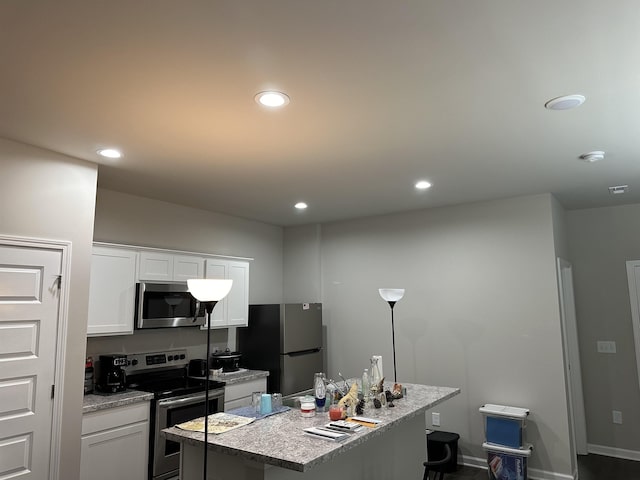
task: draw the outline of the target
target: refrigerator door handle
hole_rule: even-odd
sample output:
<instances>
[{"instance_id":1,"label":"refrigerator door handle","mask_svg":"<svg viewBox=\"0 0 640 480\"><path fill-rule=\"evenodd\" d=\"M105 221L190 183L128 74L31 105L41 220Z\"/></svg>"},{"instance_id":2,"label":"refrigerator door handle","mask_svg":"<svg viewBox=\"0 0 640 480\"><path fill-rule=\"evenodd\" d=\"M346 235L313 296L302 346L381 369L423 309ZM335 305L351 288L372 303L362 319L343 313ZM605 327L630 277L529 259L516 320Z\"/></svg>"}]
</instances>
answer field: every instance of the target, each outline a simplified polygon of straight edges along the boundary
<instances>
[{"instance_id":1,"label":"refrigerator door handle","mask_svg":"<svg viewBox=\"0 0 640 480\"><path fill-rule=\"evenodd\" d=\"M321 348L312 348L314 349L301 350L303 351L289 352L288 352L284 354L292 357L306 355L313 353L317 353L317 352L321 351Z\"/></svg>"}]
</instances>

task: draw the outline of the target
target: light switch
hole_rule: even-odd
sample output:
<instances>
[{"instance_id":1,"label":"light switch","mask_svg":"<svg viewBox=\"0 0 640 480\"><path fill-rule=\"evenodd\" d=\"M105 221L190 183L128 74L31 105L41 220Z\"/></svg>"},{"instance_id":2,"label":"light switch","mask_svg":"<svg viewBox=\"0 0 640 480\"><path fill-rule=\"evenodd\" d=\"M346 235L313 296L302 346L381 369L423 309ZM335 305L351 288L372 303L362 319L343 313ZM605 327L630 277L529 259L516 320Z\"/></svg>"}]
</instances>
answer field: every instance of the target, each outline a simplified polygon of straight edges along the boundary
<instances>
[{"instance_id":1,"label":"light switch","mask_svg":"<svg viewBox=\"0 0 640 480\"><path fill-rule=\"evenodd\" d=\"M622 413L621 411L613 410L612 413L612 419L614 424L622 424Z\"/></svg>"},{"instance_id":2,"label":"light switch","mask_svg":"<svg viewBox=\"0 0 640 480\"><path fill-rule=\"evenodd\" d=\"M597 352L600 353L606 353L613 354L617 353L616 346L616 342L614 341L597 341Z\"/></svg>"},{"instance_id":3,"label":"light switch","mask_svg":"<svg viewBox=\"0 0 640 480\"><path fill-rule=\"evenodd\" d=\"M435 426L440 426L440 414L435 412L432 412L432 425Z\"/></svg>"}]
</instances>

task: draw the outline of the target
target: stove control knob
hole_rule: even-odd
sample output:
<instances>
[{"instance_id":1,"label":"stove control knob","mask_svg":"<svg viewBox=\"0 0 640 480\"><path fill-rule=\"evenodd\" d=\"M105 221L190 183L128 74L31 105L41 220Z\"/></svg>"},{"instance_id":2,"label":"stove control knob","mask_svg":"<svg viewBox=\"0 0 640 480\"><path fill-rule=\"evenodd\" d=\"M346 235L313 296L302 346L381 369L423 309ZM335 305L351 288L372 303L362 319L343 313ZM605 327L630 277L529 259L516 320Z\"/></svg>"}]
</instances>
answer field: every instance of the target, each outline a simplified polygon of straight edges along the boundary
<instances>
[{"instance_id":1,"label":"stove control knob","mask_svg":"<svg viewBox=\"0 0 640 480\"><path fill-rule=\"evenodd\" d=\"M138 360L134 359L131 361L131 365L134 366L136 366L138 364Z\"/></svg>"},{"instance_id":2,"label":"stove control knob","mask_svg":"<svg viewBox=\"0 0 640 480\"><path fill-rule=\"evenodd\" d=\"M169 361L172 361L174 357L172 356L174 355L169 355L168 358Z\"/></svg>"},{"instance_id":3,"label":"stove control knob","mask_svg":"<svg viewBox=\"0 0 640 480\"><path fill-rule=\"evenodd\" d=\"M180 359L185 359L185 354L180 354Z\"/></svg>"}]
</instances>

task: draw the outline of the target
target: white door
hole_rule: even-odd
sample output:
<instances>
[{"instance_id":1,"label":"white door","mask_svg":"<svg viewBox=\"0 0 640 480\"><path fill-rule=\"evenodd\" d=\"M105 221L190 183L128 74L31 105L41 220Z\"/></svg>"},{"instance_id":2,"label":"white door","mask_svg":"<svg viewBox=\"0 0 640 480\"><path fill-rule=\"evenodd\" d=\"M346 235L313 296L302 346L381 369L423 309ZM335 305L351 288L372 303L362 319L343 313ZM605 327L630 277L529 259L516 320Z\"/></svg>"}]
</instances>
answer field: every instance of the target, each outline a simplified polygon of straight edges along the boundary
<instances>
[{"instance_id":1,"label":"white door","mask_svg":"<svg viewBox=\"0 0 640 480\"><path fill-rule=\"evenodd\" d=\"M566 375L568 379L569 386L568 390L571 428L577 455L584 455L588 454L587 447L586 422L583 393L576 317L571 264L564 259L558 258L557 262L563 339Z\"/></svg>"},{"instance_id":2,"label":"white door","mask_svg":"<svg viewBox=\"0 0 640 480\"><path fill-rule=\"evenodd\" d=\"M632 316L632 324L634 335L637 371L640 380L640 260L626 261L626 264L630 300L630 304Z\"/></svg>"},{"instance_id":3,"label":"white door","mask_svg":"<svg viewBox=\"0 0 640 480\"><path fill-rule=\"evenodd\" d=\"M0 240L0 479L39 480L49 480L52 430L52 386L54 382L59 309L59 281L62 269L62 251L58 250L6 244Z\"/></svg>"}]
</instances>

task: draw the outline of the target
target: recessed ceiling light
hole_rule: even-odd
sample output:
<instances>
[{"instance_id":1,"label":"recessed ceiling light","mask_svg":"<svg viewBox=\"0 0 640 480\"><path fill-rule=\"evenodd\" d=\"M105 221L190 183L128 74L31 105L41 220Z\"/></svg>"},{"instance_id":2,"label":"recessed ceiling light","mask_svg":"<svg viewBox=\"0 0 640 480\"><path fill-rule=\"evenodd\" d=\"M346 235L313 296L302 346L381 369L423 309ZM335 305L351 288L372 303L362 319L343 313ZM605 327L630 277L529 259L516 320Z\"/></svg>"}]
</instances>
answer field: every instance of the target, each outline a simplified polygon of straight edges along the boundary
<instances>
[{"instance_id":1,"label":"recessed ceiling light","mask_svg":"<svg viewBox=\"0 0 640 480\"><path fill-rule=\"evenodd\" d=\"M432 186L430 182L424 180L420 180L422 181L418 181L415 185L415 188L419 190L424 190L428 189Z\"/></svg>"},{"instance_id":2,"label":"recessed ceiling light","mask_svg":"<svg viewBox=\"0 0 640 480\"><path fill-rule=\"evenodd\" d=\"M580 159L586 162L591 163L602 160L604 159L605 153L604 151L593 151L580 155Z\"/></svg>"},{"instance_id":3,"label":"recessed ceiling light","mask_svg":"<svg viewBox=\"0 0 640 480\"><path fill-rule=\"evenodd\" d=\"M303 210L307 208L309 206L304 202L299 202L295 204L295 208L299 210Z\"/></svg>"},{"instance_id":4,"label":"recessed ceiling light","mask_svg":"<svg viewBox=\"0 0 640 480\"><path fill-rule=\"evenodd\" d=\"M557 97L552 99L545 103L545 108L552 110L566 110L578 107L584 103L586 99L583 95L576 94L574 95L569 95Z\"/></svg>"},{"instance_id":5,"label":"recessed ceiling light","mask_svg":"<svg viewBox=\"0 0 640 480\"><path fill-rule=\"evenodd\" d=\"M122 155L120 151L115 149L109 148L105 148L107 149L101 149L97 151L98 154L104 157L109 158L116 159L121 157Z\"/></svg>"},{"instance_id":6,"label":"recessed ceiling light","mask_svg":"<svg viewBox=\"0 0 640 480\"><path fill-rule=\"evenodd\" d=\"M287 105L290 101L289 97L285 94L280 92L274 91L266 91L258 93L255 97L255 101L264 106L275 108Z\"/></svg>"},{"instance_id":7,"label":"recessed ceiling light","mask_svg":"<svg viewBox=\"0 0 640 480\"><path fill-rule=\"evenodd\" d=\"M609 191L609 193L614 195L619 194L625 194L628 189L628 185L621 185L617 186L614 186L608 187Z\"/></svg>"}]
</instances>

